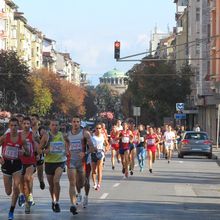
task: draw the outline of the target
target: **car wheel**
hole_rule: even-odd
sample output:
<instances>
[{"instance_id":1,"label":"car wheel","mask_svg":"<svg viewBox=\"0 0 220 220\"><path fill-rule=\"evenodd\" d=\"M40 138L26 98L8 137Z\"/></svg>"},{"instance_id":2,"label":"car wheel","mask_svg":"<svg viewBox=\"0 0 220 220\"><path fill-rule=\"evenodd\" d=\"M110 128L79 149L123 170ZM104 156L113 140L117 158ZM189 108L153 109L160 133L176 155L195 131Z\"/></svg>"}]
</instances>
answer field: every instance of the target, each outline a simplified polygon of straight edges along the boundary
<instances>
[{"instance_id":1,"label":"car wheel","mask_svg":"<svg viewBox=\"0 0 220 220\"><path fill-rule=\"evenodd\" d=\"M208 159L212 159L212 154L211 152L208 156Z\"/></svg>"},{"instance_id":2,"label":"car wheel","mask_svg":"<svg viewBox=\"0 0 220 220\"><path fill-rule=\"evenodd\" d=\"M184 157L183 154L179 153L178 154L178 158L183 158Z\"/></svg>"}]
</instances>

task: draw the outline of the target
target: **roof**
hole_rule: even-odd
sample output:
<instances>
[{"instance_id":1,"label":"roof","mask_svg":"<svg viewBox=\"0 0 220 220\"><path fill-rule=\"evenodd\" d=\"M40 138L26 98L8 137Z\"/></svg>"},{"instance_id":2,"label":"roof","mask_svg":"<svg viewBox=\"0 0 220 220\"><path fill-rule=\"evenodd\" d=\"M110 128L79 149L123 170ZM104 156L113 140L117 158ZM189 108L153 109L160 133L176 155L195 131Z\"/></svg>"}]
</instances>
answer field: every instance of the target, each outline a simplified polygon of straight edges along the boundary
<instances>
[{"instance_id":1,"label":"roof","mask_svg":"<svg viewBox=\"0 0 220 220\"><path fill-rule=\"evenodd\" d=\"M109 71L105 73L104 73L103 77L106 78L117 77L115 78L120 77L125 77L126 76L124 72L121 71L116 69L115 67L114 69Z\"/></svg>"}]
</instances>

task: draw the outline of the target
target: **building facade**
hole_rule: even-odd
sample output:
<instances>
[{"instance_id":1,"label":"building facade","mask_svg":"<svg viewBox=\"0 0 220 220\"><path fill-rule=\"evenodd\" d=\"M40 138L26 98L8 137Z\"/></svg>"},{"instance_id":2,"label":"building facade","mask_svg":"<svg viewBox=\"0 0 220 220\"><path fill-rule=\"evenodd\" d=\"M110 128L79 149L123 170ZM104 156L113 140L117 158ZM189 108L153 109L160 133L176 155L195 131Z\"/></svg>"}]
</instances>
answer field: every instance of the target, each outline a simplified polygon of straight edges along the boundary
<instances>
[{"instance_id":1,"label":"building facade","mask_svg":"<svg viewBox=\"0 0 220 220\"><path fill-rule=\"evenodd\" d=\"M106 84L110 86L113 90L118 92L119 95L123 94L127 88L127 83L128 77L124 72L120 71L115 68L115 69L109 71L105 73L104 74L101 78L100 76L100 84Z\"/></svg>"}]
</instances>

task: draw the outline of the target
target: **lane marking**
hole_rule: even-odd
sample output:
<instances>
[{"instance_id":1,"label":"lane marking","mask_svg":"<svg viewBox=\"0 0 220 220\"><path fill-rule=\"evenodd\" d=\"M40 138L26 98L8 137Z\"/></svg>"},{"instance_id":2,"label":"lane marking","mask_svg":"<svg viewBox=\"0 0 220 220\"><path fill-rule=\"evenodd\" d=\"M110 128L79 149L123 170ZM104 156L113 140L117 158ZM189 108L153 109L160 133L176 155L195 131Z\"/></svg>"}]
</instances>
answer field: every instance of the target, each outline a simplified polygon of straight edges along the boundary
<instances>
[{"instance_id":1,"label":"lane marking","mask_svg":"<svg viewBox=\"0 0 220 220\"><path fill-rule=\"evenodd\" d=\"M185 196L196 197L196 195L192 188L192 186L187 184L182 184L180 185L176 185L174 186L175 190L177 196Z\"/></svg>"},{"instance_id":2,"label":"lane marking","mask_svg":"<svg viewBox=\"0 0 220 220\"><path fill-rule=\"evenodd\" d=\"M121 183L116 183L112 186L114 187L118 187L120 184Z\"/></svg>"},{"instance_id":3,"label":"lane marking","mask_svg":"<svg viewBox=\"0 0 220 220\"><path fill-rule=\"evenodd\" d=\"M109 194L110 193L103 193L103 195L99 198L101 199L105 199Z\"/></svg>"}]
</instances>

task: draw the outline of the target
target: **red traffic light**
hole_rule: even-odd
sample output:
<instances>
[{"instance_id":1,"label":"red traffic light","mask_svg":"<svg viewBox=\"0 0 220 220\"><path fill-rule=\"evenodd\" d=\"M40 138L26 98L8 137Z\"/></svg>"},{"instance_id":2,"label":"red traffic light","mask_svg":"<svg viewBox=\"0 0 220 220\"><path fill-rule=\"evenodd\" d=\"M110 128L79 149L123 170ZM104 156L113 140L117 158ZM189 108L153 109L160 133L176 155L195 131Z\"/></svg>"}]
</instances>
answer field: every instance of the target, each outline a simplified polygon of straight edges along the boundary
<instances>
[{"instance_id":1,"label":"red traffic light","mask_svg":"<svg viewBox=\"0 0 220 220\"><path fill-rule=\"evenodd\" d=\"M120 59L120 42L119 41L115 41L114 44L114 57L116 60Z\"/></svg>"},{"instance_id":2,"label":"red traffic light","mask_svg":"<svg viewBox=\"0 0 220 220\"><path fill-rule=\"evenodd\" d=\"M115 41L115 48L120 48L120 42L119 41Z\"/></svg>"}]
</instances>

